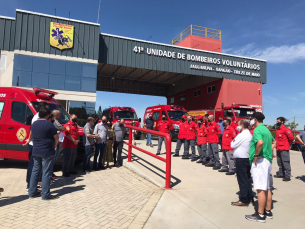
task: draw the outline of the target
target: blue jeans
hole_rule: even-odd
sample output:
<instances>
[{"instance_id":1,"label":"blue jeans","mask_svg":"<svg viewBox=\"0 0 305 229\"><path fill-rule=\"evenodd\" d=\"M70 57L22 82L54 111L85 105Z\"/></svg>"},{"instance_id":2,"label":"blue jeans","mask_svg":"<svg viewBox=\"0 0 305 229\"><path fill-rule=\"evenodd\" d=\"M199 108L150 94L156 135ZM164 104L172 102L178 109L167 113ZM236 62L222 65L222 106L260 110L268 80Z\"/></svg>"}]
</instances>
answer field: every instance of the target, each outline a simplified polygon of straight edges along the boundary
<instances>
[{"instance_id":1,"label":"blue jeans","mask_svg":"<svg viewBox=\"0 0 305 229\"><path fill-rule=\"evenodd\" d=\"M33 156L34 164L31 177L29 189L29 196L32 197L36 195L37 191L37 186L41 172L42 172L42 186L41 193L42 199L48 199L50 196L50 182L52 177L53 165L53 161L54 155L52 155L46 158L35 156Z\"/></svg>"},{"instance_id":2,"label":"blue jeans","mask_svg":"<svg viewBox=\"0 0 305 229\"><path fill-rule=\"evenodd\" d=\"M28 187L31 179L31 176L33 168L34 163L32 153L33 147L32 145L28 145L29 151L29 161L27 169L27 170L26 180Z\"/></svg>"},{"instance_id":3,"label":"blue jeans","mask_svg":"<svg viewBox=\"0 0 305 229\"><path fill-rule=\"evenodd\" d=\"M94 146L87 145L89 146L85 146L85 153L83 163L83 170L84 172L90 170L90 160L93 147Z\"/></svg>"},{"instance_id":4,"label":"blue jeans","mask_svg":"<svg viewBox=\"0 0 305 229\"><path fill-rule=\"evenodd\" d=\"M151 138L151 134L147 134L147 144L151 145L152 143Z\"/></svg>"},{"instance_id":5,"label":"blue jeans","mask_svg":"<svg viewBox=\"0 0 305 229\"><path fill-rule=\"evenodd\" d=\"M95 144L95 148L94 163L93 167L96 169L97 167L97 159L99 155L99 161L98 165L99 167L103 167L102 162L103 156L105 151L106 145L106 143L101 143L99 144Z\"/></svg>"}]
</instances>

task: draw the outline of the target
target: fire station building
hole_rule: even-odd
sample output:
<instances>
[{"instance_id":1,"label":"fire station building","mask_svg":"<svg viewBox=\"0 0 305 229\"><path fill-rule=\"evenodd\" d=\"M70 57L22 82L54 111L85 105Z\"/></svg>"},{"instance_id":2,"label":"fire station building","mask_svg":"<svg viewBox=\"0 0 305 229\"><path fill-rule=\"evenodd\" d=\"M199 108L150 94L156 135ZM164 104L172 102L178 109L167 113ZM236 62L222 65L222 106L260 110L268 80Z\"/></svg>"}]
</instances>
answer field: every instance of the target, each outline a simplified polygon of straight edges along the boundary
<instances>
[{"instance_id":1,"label":"fire station building","mask_svg":"<svg viewBox=\"0 0 305 229\"><path fill-rule=\"evenodd\" d=\"M88 114L94 111L96 100L96 91L103 91L161 96L166 96L168 104L183 105L187 110L194 109L216 109L223 105L244 104L262 107L262 84L266 84L266 61L257 59L225 54L222 53L221 31L192 25L172 40L170 45L101 33L99 24L21 10L16 10L16 18L0 16L0 48L1 52L0 67L0 87L42 88L49 89L59 93L56 97L68 111L72 108L84 108Z\"/></svg>"}]
</instances>

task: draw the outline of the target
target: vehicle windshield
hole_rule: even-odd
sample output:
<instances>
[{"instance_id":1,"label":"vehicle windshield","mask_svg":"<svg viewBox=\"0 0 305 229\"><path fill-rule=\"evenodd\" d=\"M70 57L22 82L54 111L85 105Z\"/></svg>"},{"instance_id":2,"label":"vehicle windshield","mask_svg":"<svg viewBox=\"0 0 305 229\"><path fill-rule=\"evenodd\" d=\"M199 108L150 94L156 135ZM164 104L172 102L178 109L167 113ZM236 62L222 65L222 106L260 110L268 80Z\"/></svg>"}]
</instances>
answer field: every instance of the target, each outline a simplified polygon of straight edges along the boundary
<instances>
[{"instance_id":1,"label":"vehicle windshield","mask_svg":"<svg viewBox=\"0 0 305 229\"><path fill-rule=\"evenodd\" d=\"M236 118L248 118L256 111L253 109L239 108L235 108L234 111ZM224 116L229 117L233 117L233 114L231 109L228 109L224 111Z\"/></svg>"},{"instance_id":2,"label":"vehicle windshield","mask_svg":"<svg viewBox=\"0 0 305 229\"><path fill-rule=\"evenodd\" d=\"M64 124L65 124L70 120L70 116L61 105L52 104L48 104L49 106L49 110L50 108L51 112L54 110L59 110L61 114L61 116L59 122L59 123ZM36 102L32 102L33 105L36 111L38 112L38 104L40 103Z\"/></svg>"},{"instance_id":3,"label":"vehicle windshield","mask_svg":"<svg viewBox=\"0 0 305 229\"><path fill-rule=\"evenodd\" d=\"M119 119L132 120L136 120L138 119L136 113L132 111L114 111L114 119L118 120Z\"/></svg>"},{"instance_id":4,"label":"vehicle windshield","mask_svg":"<svg viewBox=\"0 0 305 229\"><path fill-rule=\"evenodd\" d=\"M187 112L181 111L167 111L169 119L171 120L178 121L182 119L180 118L184 115L188 115Z\"/></svg>"}]
</instances>

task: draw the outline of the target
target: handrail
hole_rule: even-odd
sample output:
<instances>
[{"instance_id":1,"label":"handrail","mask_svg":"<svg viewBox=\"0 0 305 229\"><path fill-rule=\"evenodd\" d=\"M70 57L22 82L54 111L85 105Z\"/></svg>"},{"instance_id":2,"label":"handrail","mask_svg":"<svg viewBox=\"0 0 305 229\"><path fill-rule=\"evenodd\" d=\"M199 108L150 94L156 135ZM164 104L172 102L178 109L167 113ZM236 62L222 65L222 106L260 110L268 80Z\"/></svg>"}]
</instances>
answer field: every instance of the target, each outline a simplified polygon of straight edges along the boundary
<instances>
[{"instance_id":1,"label":"handrail","mask_svg":"<svg viewBox=\"0 0 305 229\"><path fill-rule=\"evenodd\" d=\"M170 182L171 176L171 138L169 134L161 132L145 129L133 126L128 126L129 132L129 141L128 143L124 141L125 144L128 145L128 162L132 162L131 159L132 148L134 148L140 151L160 160L166 163L166 174L165 189L171 189L171 180ZM132 129L140 131L143 133L146 133L158 136L165 137L166 139L166 158L161 157L142 149L136 146L132 145Z\"/></svg>"},{"instance_id":2,"label":"handrail","mask_svg":"<svg viewBox=\"0 0 305 229\"><path fill-rule=\"evenodd\" d=\"M191 25L184 30L172 40L172 45L174 45L180 42L186 37L189 35L196 35L208 38L214 39L221 40L221 31L219 30L209 28L200 26L192 25Z\"/></svg>"}]
</instances>

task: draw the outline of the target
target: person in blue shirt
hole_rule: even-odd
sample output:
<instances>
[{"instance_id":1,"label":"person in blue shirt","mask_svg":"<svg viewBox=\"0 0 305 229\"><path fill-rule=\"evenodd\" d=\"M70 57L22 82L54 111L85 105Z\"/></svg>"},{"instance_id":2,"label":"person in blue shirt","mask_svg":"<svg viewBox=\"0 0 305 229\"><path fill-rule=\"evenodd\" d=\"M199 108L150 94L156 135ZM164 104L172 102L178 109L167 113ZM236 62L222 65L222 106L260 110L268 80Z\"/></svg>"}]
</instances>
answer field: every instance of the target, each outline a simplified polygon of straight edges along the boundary
<instances>
[{"instance_id":1,"label":"person in blue shirt","mask_svg":"<svg viewBox=\"0 0 305 229\"><path fill-rule=\"evenodd\" d=\"M221 131L221 135L219 137L219 143L221 148L220 151L222 151L222 136L224 129L223 123L223 119L220 115L219 120L219 122L217 123L220 127Z\"/></svg>"},{"instance_id":2,"label":"person in blue shirt","mask_svg":"<svg viewBox=\"0 0 305 229\"><path fill-rule=\"evenodd\" d=\"M55 154L55 150L57 147L59 139L57 132L57 130L51 122L47 121L51 113L50 109L47 107L41 107L39 110L39 117L36 122L32 123L31 129L30 136L26 143L27 145L33 139L33 149L32 153L34 162L34 164L30 181L29 192L29 198L33 198L41 196L43 200L50 200L58 198L58 197L50 194L50 182L52 177L53 163L54 158ZM42 174L42 188L41 193L37 191L37 186L39 179L41 172Z\"/></svg>"}]
</instances>

